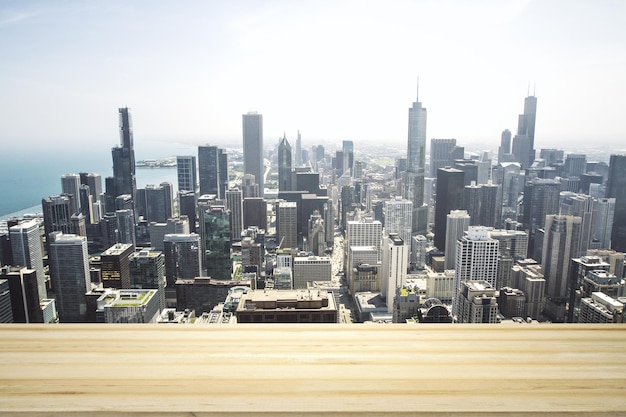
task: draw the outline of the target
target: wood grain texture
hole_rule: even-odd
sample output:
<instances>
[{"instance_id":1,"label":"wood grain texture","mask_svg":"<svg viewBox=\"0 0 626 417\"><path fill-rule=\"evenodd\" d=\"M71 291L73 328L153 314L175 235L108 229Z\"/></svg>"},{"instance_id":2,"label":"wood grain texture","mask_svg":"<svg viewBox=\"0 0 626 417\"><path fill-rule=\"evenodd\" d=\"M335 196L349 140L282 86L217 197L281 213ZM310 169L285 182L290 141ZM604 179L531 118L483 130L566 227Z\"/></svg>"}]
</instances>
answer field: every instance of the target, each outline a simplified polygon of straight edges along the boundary
<instances>
[{"instance_id":1,"label":"wood grain texture","mask_svg":"<svg viewBox=\"0 0 626 417\"><path fill-rule=\"evenodd\" d=\"M260 415L426 415L430 416L477 415L620 415L626 414L626 325L291 325L237 325L227 326L153 325L0 325L0 415L118 415L166 416Z\"/></svg>"}]
</instances>

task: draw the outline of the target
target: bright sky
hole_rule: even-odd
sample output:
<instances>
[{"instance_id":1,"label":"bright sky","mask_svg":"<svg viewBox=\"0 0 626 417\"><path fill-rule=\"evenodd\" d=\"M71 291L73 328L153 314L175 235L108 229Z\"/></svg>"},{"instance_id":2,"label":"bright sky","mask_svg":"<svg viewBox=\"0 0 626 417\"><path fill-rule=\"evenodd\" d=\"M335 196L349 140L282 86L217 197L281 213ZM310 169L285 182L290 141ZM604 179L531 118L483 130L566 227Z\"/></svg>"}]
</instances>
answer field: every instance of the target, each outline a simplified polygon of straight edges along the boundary
<instances>
[{"instance_id":1,"label":"bright sky","mask_svg":"<svg viewBox=\"0 0 626 417\"><path fill-rule=\"evenodd\" d=\"M201 1L0 1L0 144L12 143L13 151L58 141L84 149L109 148L118 142L117 107L128 106L132 110L136 144L157 141L241 144L241 114L254 110L263 114L266 145L284 134L294 143L297 129L301 130L304 145L353 139L357 147L360 142L406 145L408 109L416 97L416 79L419 75L419 99L428 110L427 138L455 138L462 143L493 143L497 149L501 132L508 127L514 134L528 89L536 85L538 108L535 147L558 147L584 141L623 144L626 137L625 109L626 85L626 1L493 0L373 1Z\"/></svg>"}]
</instances>

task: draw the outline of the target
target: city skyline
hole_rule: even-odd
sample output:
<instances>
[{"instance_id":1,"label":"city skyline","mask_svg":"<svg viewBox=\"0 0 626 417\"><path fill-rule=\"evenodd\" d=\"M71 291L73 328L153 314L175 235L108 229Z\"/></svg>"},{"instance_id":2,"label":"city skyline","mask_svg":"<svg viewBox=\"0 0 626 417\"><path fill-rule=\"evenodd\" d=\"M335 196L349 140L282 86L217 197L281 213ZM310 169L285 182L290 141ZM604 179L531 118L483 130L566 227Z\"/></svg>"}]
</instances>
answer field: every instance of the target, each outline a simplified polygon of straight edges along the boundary
<instances>
[{"instance_id":1,"label":"city skyline","mask_svg":"<svg viewBox=\"0 0 626 417\"><path fill-rule=\"evenodd\" d=\"M285 133L292 142L299 128L304 145L352 139L364 144L382 140L400 148L406 141L406 106L415 99L415 77L420 76L420 99L429 110L428 138L454 138L464 143L498 143L502 130L516 131L516 115L523 113L521 98L534 94L539 97L535 149L590 141L619 145L626 128L620 124L620 99L626 92L622 76L626 63L619 58L625 47L620 17L626 5L607 1L589 3L513 1L501 2L398 2L393 4L338 2L293 5L287 2L222 4L187 1L181 5L162 2L113 2L88 4L55 1L6 4L0 9L0 28L6 41L0 47L3 64L0 140L18 144L17 151L50 146L56 142L105 150L116 136L110 109L128 105L140 130L135 150L167 141L190 146L241 140L240 114L253 110L265 115L264 132L269 139ZM72 123L66 123L69 108L73 115Z\"/></svg>"}]
</instances>

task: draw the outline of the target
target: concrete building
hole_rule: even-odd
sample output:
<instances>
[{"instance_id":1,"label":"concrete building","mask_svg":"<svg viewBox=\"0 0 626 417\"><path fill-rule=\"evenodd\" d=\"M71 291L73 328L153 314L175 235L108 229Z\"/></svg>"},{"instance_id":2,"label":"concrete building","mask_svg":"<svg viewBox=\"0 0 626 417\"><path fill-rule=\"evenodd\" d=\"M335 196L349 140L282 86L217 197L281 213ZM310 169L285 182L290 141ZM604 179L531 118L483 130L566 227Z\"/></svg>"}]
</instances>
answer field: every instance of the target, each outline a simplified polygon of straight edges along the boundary
<instances>
[{"instance_id":1,"label":"concrete building","mask_svg":"<svg viewBox=\"0 0 626 417\"><path fill-rule=\"evenodd\" d=\"M11 298L9 288L9 281L6 279L0 279L0 323L13 323L13 316L11 302Z\"/></svg>"},{"instance_id":2,"label":"concrete building","mask_svg":"<svg viewBox=\"0 0 626 417\"><path fill-rule=\"evenodd\" d=\"M242 295L236 310L238 323L337 323L338 317L338 311L332 294L319 290L267 291L257 290L248 292Z\"/></svg>"},{"instance_id":3,"label":"concrete building","mask_svg":"<svg viewBox=\"0 0 626 417\"><path fill-rule=\"evenodd\" d=\"M411 249L410 270L424 270L426 263L426 258L427 238L423 235L416 235L411 237Z\"/></svg>"},{"instance_id":4,"label":"concrete building","mask_svg":"<svg viewBox=\"0 0 626 417\"><path fill-rule=\"evenodd\" d=\"M108 289L97 299L96 322L111 323L155 323L160 311L157 290L125 289L121 290Z\"/></svg>"},{"instance_id":5,"label":"concrete building","mask_svg":"<svg viewBox=\"0 0 626 417\"><path fill-rule=\"evenodd\" d=\"M402 239L398 235L390 234L384 241L381 280L381 296L386 302L389 314L393 312L393 298L396 293L396 289L405 286L408 268L408 261L407 248Z\"/></svg>"},{"instance_id":6,"label":"concrete building","mask_svg":"<svg viewBox=\"0 0 626 417\"><path fill-rule=\"evenodd\" d=\"M297 256L293 258L293 288L297 290L307 288L307 281L330 281L332 277L332 267L331 258L325 256L321 257L317 256Z\"/></svg>"},{"instance_id":7,"label":"concrete building","mask_svg":"<svg viewBox=\"0 0 626 417\"><path fill-rule=\"evenodd\" d=\"M380 292L381 284L381 277L382 267L381 263L375 264L360 263L354 267L353 266L348 283L348 289L351 294L355 294L359 292Z\"/></svg>"},{"instance_id":8,"label":"concrete building","mask_svg":"<svg viewBox=\"0 0 626 417\"><path fill-rule=\"evenodd\" d=\"M502 316L509 319L516 317L526 318L526 301L524 292L521 290L508 287L503 287L499 290L499 294L497 298L497 302Z\"/></svg>"},{"instance_id":9,"label":"concrete building","mask_svg":"<svg viewBox=\"0 0 626 417\"><path fill-rule=\"evenodd\" d=\"M480 280L478 281L468 281L462 282L459 294L458 311L456 318L459 323L500 323L498 305L496 295L496 291L489 282Z\"/></svg>"},{"instance_id":10,"label":"concrete building","mask_svg":"<svg viewBox=\"0 0 626 417\"><path fill-rule=\"evenodd\" d=\"M452 210L446 217L446 221L445 256L445 269L455 269L457 240L463 237L470 225L471 221L470 216L466 210Z\"/></svg>"},{"instance_id":11,"label":"concrete building","mask_svg":"<svg viewBox=\"0 0 626 417\"><path fill-rule=\"evenodd\" d=\"M592 292L591 297L583 298L581 301L580 315L578 321L580 323L624 323L624 303L609 296L601 292Z\"/></svg>"},{"instance_id":12,"label":"concrete building","mask_svg":"<svg viewBox=\"0 0 626 417\"><path fill-rule=\"evenodd\" d=\"M164 251L164 239L166 234L189 234L191 231L190 223L187 217L180 217L178 218L169 218L166 223L150 223L149 227L150 243L151 247L158 251Z\"/></svg>"},{"instance_id":13,"label":"concrete building","mask_svg":"<svg viewBox=\"0 0 626 417\"><path fill-rule=\"evenodd\" d=\"M426 268L427 286L426 298L428 299L435 298L447 304L451 304L455 294L455 270L447 270L440 272L436 272L429 268Z\"/></svg>"},{"instance_id":14,"label":"concrete building","mask_svg":"<svg viewBox=\"0 0 626 417\"><path fill-rule=\"evenodd\" d=\"M463 282L479 280L488 282L491 287L495 289L497 285L499 246L499 241L488 236L490 231L486 228L477 226L470 226L468 230L467 235L457 241L455 272L455 292L453 302L453 315L459 316L461 306L459 300Z\"/></svg>"},{"instance_id":15,"label":"concrete building","mask_svg":"<svg viewBox=\"0 0 626 417\"><path fill-rule=\"evenodd\" d=\"M384 226L385 234L396 234L408 245L410 244L412 231L412 201L396 197L395 199L386 201L384 203Z\"/></svg>"}]
</instances>

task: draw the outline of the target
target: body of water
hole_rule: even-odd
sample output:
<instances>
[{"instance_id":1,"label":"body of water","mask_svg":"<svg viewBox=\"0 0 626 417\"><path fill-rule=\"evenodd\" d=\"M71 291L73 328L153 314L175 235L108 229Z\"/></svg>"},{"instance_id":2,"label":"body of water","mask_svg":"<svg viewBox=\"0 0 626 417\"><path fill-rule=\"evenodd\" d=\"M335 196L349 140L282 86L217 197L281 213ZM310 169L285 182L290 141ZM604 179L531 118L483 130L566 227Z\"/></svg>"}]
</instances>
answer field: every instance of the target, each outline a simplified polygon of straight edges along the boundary
<instances>
[{"instance_id":1,"label":"body of water","mask_svg":"<svg viewBox=\"0 0 626 417\"><path fill-rule=\"evenodd\" d=\"M102 189L105 189L104 179L112 174L112 165L110 151L102 155L67 155L63 154L53 155L46 153L35 153L22 158L7 158L0 163L0 219L14 215L26 213L41 212L41 198L61 193L61 176L68 173L90 172L101 174L102 180ZM148 184L158 184L164 181L170 181L177 191L177 172L175 167L171 168L136 168L137 188L143 188ZM150 159L164 158L176 154L164 154L160 156L151 156Z\"/></svg>"}]
</instances>

